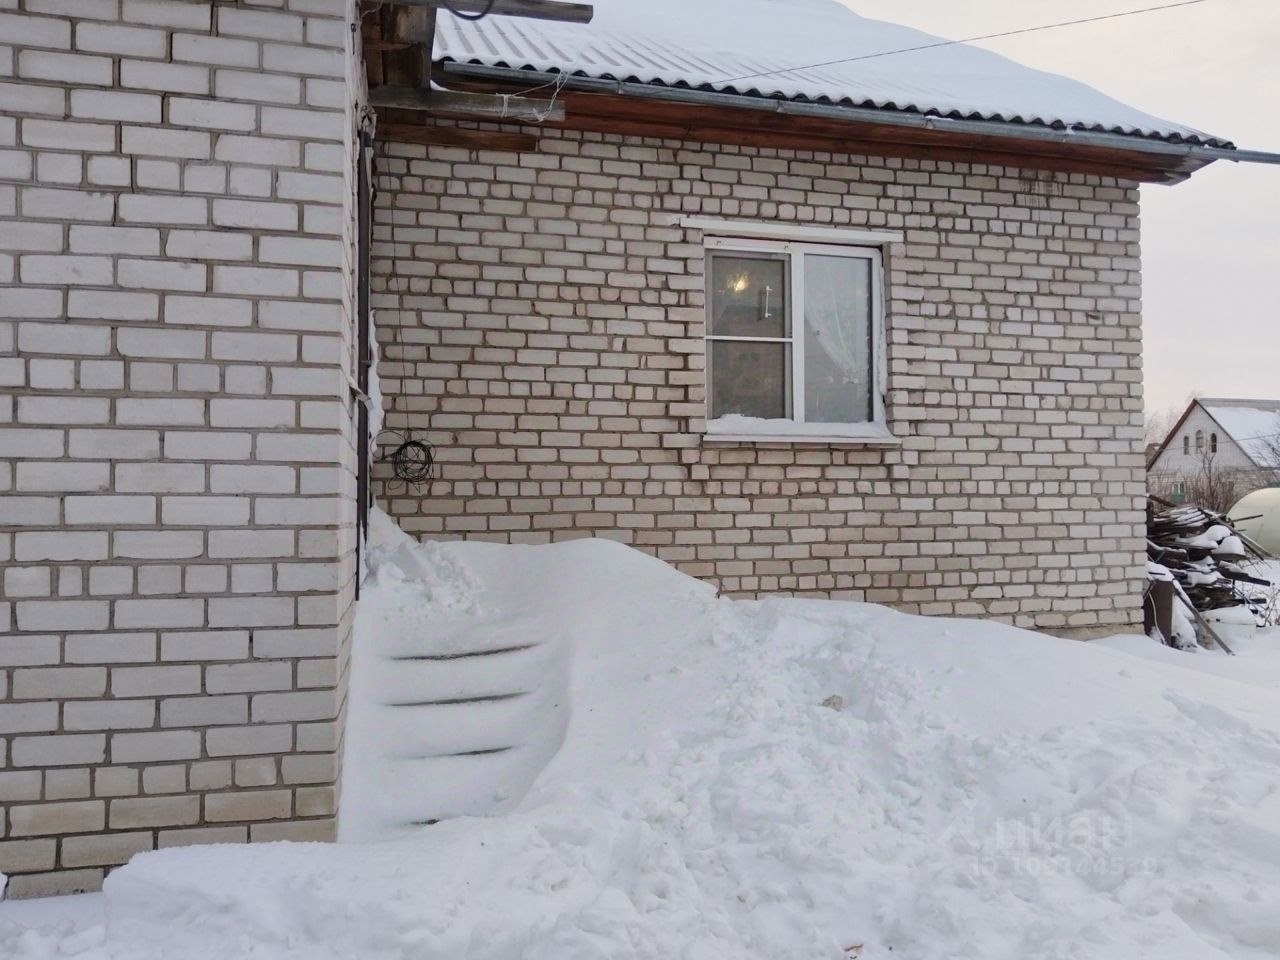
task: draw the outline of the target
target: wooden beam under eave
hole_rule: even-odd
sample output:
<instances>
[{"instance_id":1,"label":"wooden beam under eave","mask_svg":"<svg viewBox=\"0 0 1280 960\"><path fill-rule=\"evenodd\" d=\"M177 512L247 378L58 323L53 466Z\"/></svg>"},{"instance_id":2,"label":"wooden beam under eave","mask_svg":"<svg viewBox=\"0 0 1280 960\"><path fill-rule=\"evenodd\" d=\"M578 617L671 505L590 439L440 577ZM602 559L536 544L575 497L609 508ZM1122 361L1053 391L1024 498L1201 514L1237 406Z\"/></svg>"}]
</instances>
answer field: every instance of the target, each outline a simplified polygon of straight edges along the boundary
<instances>
[{"instance_id":1,"label":"wooden beam under eave","mask_svg":"<svg viewBox=\"0 0 1280 960\"><path fill-rule=\"evenodd\" d=\"M562 121L565 117L564 104L555 101L502 95L461 92L438 89L415 89L403 87L380 87L368 92L371 106L425 112L431 115L476 120L530 122Z\"/></svg>"},{"instance_id":2,"label":"wooden beam under eave","mask_svg":"<svg viewBox=\"0 0 1280 960\"><path fill-rule=\"evenodd\" d=\"M395 0L395 2L412 6L436 8L444 7L464 14L475 15L493 15L585 24L591 22L594 15L594 8L591 4L563 2L555 0L446 0L402 0Z\"/></svg>"},{"instance_id":3,"label":"wooden beam under eave","mask_svg":"<svg viewBox=\"0 0 1280 960\"><path fill-rule=\"evenodd\" d=\"M379 123L376 132L377 139L383 141L459 147L476 150L486 150L525 153L537 151L539 141L536 136L526 134L452 127L421 126L400 123Z\"/></svg>"}]
</instances>

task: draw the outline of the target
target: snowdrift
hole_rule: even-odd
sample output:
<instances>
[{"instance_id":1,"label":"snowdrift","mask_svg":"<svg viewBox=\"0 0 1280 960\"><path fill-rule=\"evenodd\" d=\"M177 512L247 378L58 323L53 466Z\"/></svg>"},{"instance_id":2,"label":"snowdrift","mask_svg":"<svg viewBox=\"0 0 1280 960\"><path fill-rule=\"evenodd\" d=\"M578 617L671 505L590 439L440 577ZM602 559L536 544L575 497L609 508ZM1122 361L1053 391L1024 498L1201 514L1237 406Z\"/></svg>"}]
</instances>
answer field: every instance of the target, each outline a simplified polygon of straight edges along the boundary
<instances>
[{"instance_id":1,"label":"snowdrift","mask_svg":"<svg viewBox=\"0 0 1280 960\"><path fill-rule=\"evenodd\" d=\"M172 849L140 856L108 877L102 926L24 931L0 917L0 956L208 960L338 960L837 960L851 958L1115 959L1274 958L1280 948L1280 715L1272 673L1264 680L1243 654L1237 677L1195 667L1211 655L1181 655L1139 638L1110 646L1064 641L988 623L916 618L871 605L803 600L728 601L650 557L603 540L541 547L396 543L392 537L362 602L360 645L385 651L416 643L409 621L445 638L502 629L564 650L545 669L562 670L568 698L530 721L541 759L472 786L475 796L454 798L497 812L441 821L385 842ZM344 829L376 836L400 814L348 782ZM375 721L354 735L352 748L399 734ZM413 776L382 787L412 794ZM380 622L394 635L368 634Z\"/></svg>"}]
</instances>

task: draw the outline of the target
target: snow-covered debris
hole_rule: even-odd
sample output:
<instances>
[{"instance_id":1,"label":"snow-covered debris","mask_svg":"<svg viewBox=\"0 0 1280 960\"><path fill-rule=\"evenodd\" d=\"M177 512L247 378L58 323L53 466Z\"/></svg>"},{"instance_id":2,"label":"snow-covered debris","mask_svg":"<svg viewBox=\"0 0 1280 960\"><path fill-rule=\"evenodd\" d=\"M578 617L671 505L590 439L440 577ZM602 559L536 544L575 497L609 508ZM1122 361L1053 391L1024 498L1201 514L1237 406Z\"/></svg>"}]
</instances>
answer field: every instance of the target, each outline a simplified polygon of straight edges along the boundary
<instances>
[{"instance_id":1,"label":"snow-covered debris","mask_svg":"<svg viewBox=\"0 0 1280 960\"><path fill-rule=\"evenodd\" d=\"M556 755L494 815L445 820L388 842L199 847L145 853L107 878L104 923L77 930L22 931L0 905L0 958L99 960L651 960L955 960L1274 959L1280 938L1280 795L1275 788L1280 742L1280 658L1220 657L1186 657L1138 637L1133 652L1048 637L990 623L912 617L872 605L812 600L729 601L647 555L595 539L538 547L454 543L387 547L401 558L367 583L361 605L392 611L437 637L476 639L490 629L563 646L569 679L566 725ZM357 646L422 642L409 630L390 638L370 636L364 612Z\"/></svg>"}]
</instances>

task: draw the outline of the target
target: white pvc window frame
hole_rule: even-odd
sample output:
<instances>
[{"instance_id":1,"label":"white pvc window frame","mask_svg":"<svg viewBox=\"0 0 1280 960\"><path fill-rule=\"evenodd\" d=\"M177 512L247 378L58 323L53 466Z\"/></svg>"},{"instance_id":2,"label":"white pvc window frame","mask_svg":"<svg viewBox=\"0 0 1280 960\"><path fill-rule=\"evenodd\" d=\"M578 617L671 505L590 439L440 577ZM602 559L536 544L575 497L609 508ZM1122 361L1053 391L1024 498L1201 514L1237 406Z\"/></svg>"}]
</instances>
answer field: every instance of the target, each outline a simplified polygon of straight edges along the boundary
<instances>
[{"instance_id":1,"label":"white pvc window frame","mask_svg":"<svg viewBox=\"0 0 1280 960\"><path fill-rule=\"evenodd\" d=\"M703 241L706 267L704 274L707 319L705 335L707 435L709 439L777 441L807 440L836 442L846 440L893 444L897 442L888 432L885 417L887 382L884 257L878 246L778 239L707 236ZM809 422L805 417L805 355L804 271L806 255L830 256L863 261L870 264L871 394L871 420L852 423ZM717 253L785 256L791 325L790 338L761 338L713 335L710 316L713 308L711 261ZM786 408L792 413L786 421L734 422L731 427L711 417L713 400L712 343L734 341L788 343L792 349Z\"/></svg>"}]
</instances>

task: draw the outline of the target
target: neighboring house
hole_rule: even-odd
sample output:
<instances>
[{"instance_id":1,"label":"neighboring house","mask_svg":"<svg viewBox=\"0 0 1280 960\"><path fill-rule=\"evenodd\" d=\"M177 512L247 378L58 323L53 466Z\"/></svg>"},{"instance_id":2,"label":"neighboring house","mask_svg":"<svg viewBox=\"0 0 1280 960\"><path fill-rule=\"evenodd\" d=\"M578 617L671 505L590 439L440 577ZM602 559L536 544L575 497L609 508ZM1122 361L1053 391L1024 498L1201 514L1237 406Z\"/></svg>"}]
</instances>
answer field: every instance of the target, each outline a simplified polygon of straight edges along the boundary
<instances>
[{"instance_id":1,"label":"neighboring house","mask_svg":"<svg viewBox=\"0 0 1280 960\"><path fill-rule=\"evenodd\" d=\"M1213 499L1215 503L1205 505L1226 510L1240 497L1253 490L1280 482L1280 400L1199 398L1192 401L1160 445L1148 455L1148 485L1150 492L1175 501Z\"/></svg>"},{"instance_id":2,"label":"neighboring house","mask_svg":"<svg viewBox=\"0 0 1280 960\"><path fill-rule=\"evenodd\" d=\"M1088 88L965 46L803 70L796 66L926 43L916 32L863 20L829 0L711 4L606 0L591 26L528 22L499 14L579 15L541 0L454 0L490 17L468 24L441 13L437 49L429 6L337 0L9 0L0 18L0 474L0 625L0 865L15 895L96 887L106 869L156 845L332 837L361 521L369 488L406 529L421 535L531 542L590 534L623 540L740 595L782 591L884 602L922 613L995 616L1033 627L1114 631L1139 623L1144 564L1138 184L1177 182L1215 159L1242 157L1227 143L1126 107ZM435 444L438 475L426 487L395 482L385 462L369 478L366 395L381 393L389 428ZM380 385L369 380L371 301L381 350Z\"/></svg>"}]
</instances>

